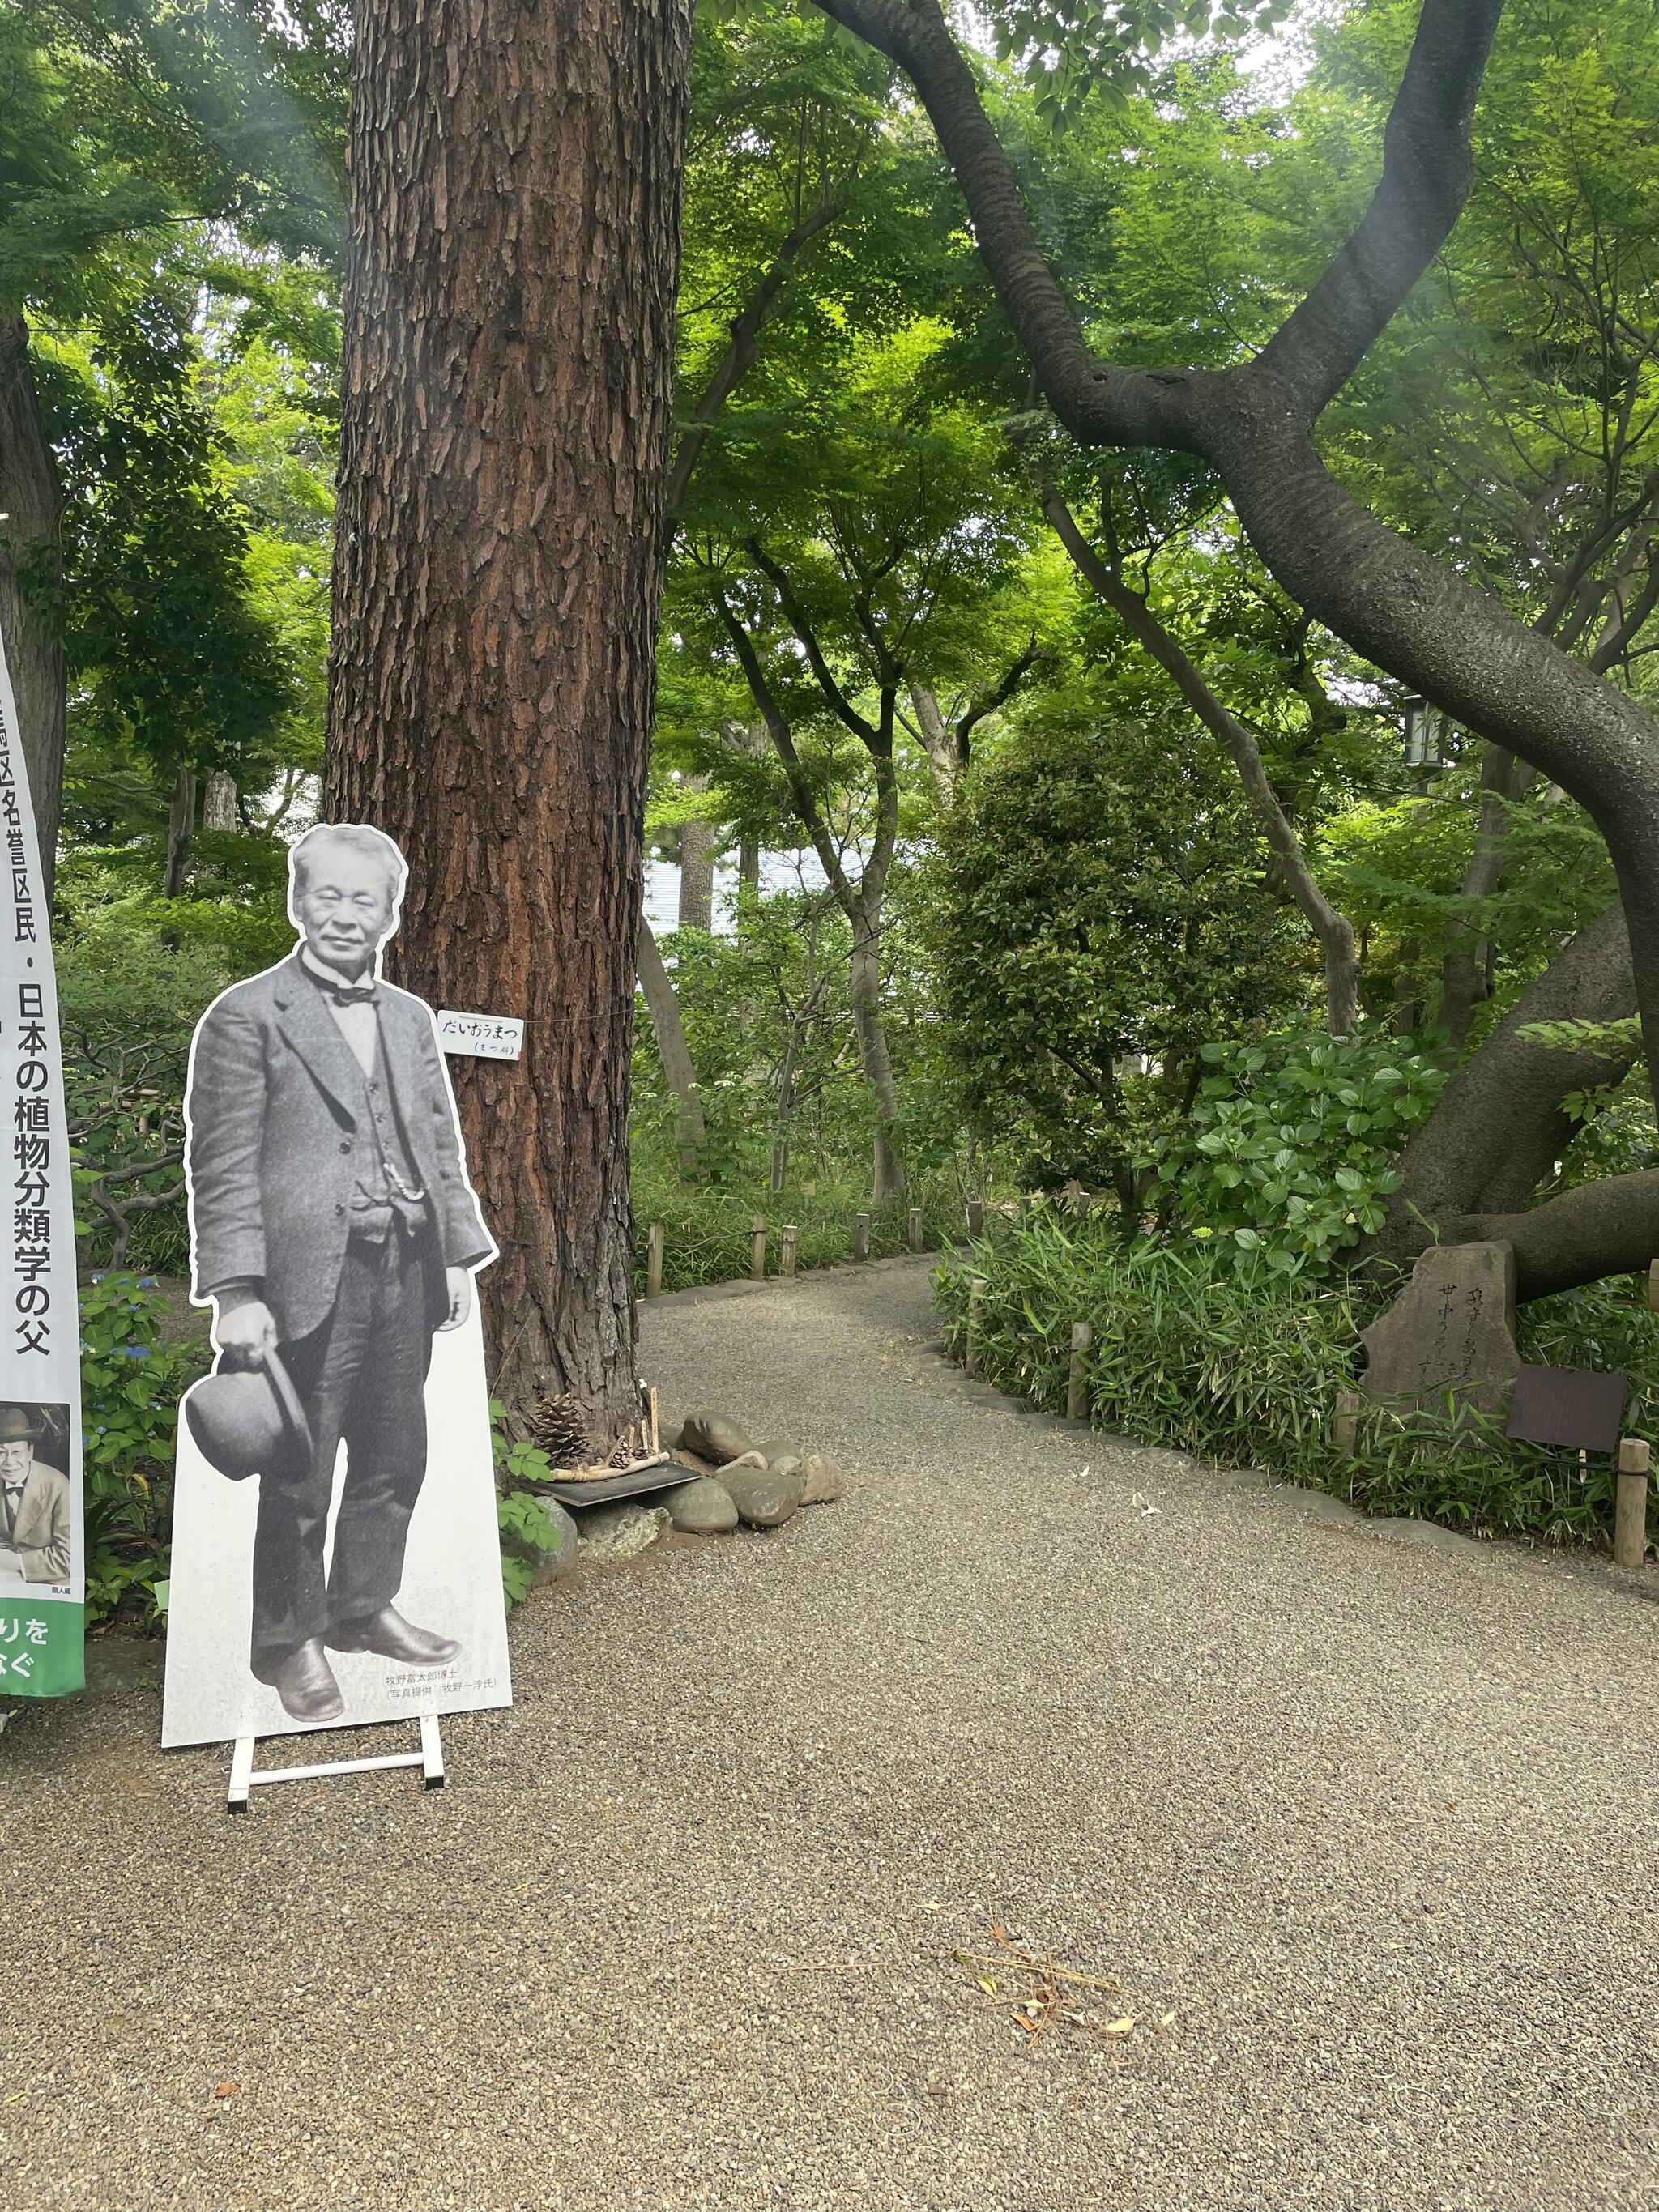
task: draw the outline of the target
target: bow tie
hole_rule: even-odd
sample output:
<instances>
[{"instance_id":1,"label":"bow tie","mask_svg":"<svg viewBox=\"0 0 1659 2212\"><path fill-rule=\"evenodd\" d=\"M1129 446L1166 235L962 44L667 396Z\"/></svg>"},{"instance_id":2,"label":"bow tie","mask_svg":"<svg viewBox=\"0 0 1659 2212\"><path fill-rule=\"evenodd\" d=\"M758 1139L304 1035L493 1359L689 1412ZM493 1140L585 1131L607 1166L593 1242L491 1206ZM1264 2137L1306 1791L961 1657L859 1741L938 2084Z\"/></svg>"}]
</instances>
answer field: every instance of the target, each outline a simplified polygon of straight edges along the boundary
<instances>
[{"instance_id":1,"label":"bow tie","mask_svg":"<svg viewBox=\"0 0 1659 2212\"><path fill-rule=\"evenodd\" d=\"M359 1005L375 1006L378 1002L378 987L374 982L361 985L337 984L331 980L313 975L312 979L322 994L338 1006L346 1006Z\"/></svg>"}]
</instances>

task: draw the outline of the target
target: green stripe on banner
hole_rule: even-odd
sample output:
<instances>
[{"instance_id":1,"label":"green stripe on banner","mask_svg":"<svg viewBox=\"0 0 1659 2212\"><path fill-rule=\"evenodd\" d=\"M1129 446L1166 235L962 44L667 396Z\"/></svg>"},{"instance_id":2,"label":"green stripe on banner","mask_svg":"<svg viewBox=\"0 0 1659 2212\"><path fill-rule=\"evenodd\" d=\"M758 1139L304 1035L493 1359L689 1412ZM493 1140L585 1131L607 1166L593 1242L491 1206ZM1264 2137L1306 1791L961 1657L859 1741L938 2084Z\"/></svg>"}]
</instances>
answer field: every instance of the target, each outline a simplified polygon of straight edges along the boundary
<instances>
[{"instance_id":1,"label":"green stripe on banner","mask_svg":"<svg viewBox=\"0 0 1659 2212\"><path fill-rule=\"evenodd\" d=\"M55 1696L84 1688L84 1606L58 1599L36 1602L0 1595L0 1705L13 1698Z\"/></svg>"}]
</instances>

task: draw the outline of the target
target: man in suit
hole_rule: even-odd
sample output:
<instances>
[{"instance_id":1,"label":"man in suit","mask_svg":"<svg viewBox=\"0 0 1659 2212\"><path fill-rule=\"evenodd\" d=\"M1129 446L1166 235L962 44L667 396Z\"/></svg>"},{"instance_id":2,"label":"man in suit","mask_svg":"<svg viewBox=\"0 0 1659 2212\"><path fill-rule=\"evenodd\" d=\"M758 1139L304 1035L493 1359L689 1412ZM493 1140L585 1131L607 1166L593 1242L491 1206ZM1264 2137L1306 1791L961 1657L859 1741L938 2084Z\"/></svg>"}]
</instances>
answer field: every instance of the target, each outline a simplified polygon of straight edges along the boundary
<instances>
[{"instance_id":1,"label":"man in suit","mask_svg":"<svg viewBox=\"0 0 1659 2212\"><path fill-rule=\"evenodd\" d=\"M35 1448L43 1433L32 1407L10 1403L0 1407L0 1575L31 1583L64 1583L70 1580L71 1533L70 1485L65 1474L35 1456Z\"/></svg>"},{"instance_id":2,"label":"man in suit","mask_svg":"<svg viewBox=\"0 0 1659 2212\"><path fill-rule=\"evenodd\" d=\"M446 1665L459 1647L397 1612L408 1526L426 1474L425 1382L434 1330L459 1328L470 1314L471 1272L495 1254L466 1176L453 1103L428 1006L378 979L380 949L395 928L406 868L392 841L365 825L333 825L310 830L290 854L290 912L301 941L288 959L220 996L202 1019L192 1048L187 1106L194 1297L214 1302L222 1365L252 1365L277 1353L305 1408L312 1447L261 1471L253 1563L252 1668L297 1721L326 1722L344 1710L326 1651L372 1651L406 1666ZM323 1560L338 1445L348 1455L328 1575Z\"/></svg>"}]
</instances>

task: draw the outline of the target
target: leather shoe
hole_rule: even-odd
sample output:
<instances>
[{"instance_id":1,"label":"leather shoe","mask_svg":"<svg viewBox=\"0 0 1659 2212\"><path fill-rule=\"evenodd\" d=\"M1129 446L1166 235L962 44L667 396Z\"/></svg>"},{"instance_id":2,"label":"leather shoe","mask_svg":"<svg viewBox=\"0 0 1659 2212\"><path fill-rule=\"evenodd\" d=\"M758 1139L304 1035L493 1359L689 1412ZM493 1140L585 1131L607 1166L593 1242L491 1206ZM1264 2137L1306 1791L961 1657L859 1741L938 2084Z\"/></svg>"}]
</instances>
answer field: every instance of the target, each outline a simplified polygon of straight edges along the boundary
<instances>
[{"instance_id":1,"label":"leather shoe","mask_svg":"<svg viewBox=\"0 0 1659 2212\"><path fill-rule=\"evenodd\" d=\"M435 1666L447 1663L459 1655L459 1644L412 1625L389 1605L370 1617L341 1625L330 1631L326 1641L331 1647L340 1651L366 1651L413 1666Z\"/></svg>"},{"instance_id":2,"label":"leather shoe","mask_svg":"<svg viewBox=\"0 0 1659 2212\"><path fill-rule=\"evenodd\" d=\"M341 1717L345 1704L325 1654L323 1639L316 1638L305 1641L285 1659L274 1675L273 1685L287 1713L295 1720L309 1723L326 1722Z\"/></svg>"}]
</instances>

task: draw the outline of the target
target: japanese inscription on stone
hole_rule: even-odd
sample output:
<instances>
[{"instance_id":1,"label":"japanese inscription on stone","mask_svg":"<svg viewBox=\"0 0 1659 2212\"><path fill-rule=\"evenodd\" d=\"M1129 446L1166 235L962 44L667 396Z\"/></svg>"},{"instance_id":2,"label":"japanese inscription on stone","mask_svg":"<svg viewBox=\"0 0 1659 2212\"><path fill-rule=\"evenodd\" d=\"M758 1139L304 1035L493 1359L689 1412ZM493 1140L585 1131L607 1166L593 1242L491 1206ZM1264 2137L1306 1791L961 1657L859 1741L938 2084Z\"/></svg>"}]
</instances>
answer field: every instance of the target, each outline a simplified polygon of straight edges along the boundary
<instances>
[{"instance_id":1,"label":"japanese inscription on stone","mask_svg":"<svg viewBox=\"0 0 1659 2212\"><path fill-rule=\"evenodd\" d=\"M1430 1412L1471 1406L1494 1415L1503 1413L1521 1362L1514 1337L1515 1265L1512 1245L1483 1243L1430 1249L1418 1259L1409 1283L1395 1303L1363 1335L1369 1359L1362 1386L1370 1397Z\"/></svg>"}]
</instances>

